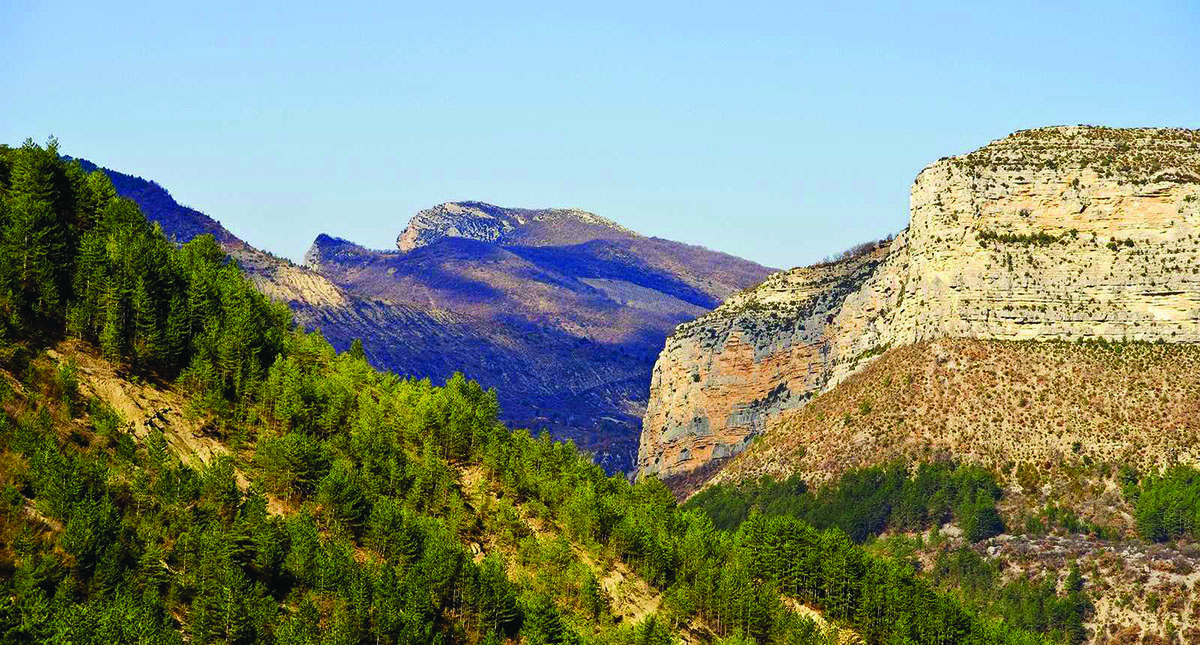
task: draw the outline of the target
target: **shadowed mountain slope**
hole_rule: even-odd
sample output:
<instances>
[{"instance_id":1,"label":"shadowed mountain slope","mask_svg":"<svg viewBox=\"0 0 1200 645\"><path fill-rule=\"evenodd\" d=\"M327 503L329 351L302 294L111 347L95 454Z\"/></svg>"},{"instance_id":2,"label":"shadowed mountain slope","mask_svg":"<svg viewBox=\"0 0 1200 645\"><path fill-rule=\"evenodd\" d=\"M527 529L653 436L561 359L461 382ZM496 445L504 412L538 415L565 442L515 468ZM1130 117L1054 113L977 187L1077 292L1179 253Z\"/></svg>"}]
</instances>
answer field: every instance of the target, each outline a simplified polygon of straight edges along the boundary
<instances>
[{"instance_id":1,"label":"shadowed mountain slope","mask_svg":"<svg viewBox=\"0 0 1200 645\"><path fill-rule=\"evenodd\" d=\"M210 233L236 258L259 289L275 300L288 303L301 326L319 330L340 350L361 338L371 363L407 376L426 377L439 383L458 370L498 391L505 422L549 431L558 438L573 440L611 470L632 469L654 358L676 324L704 314L731 294L761 281L771 271L754 263L698 247L639 235L606 219L582 211L559 209L506 209L476 202L448 203L418 213L398 239L399 251L376 251L323 234L317 238L301 266L247 245L209 216L177 203L165 189L152 181L106 169L119 194L131 198L172 238L182 242Z\"/></svg>"},{"instance_id":2,"label":"shadowed mountain slope","mask_svg":"<svg viewBox=\"0 0 1200 645\"><path fill-rule=\"evenodd\" d=\"M495 337L502 350L469 350L471 358L456 353L448 359L465 368L477 366L482 371L466 373L500 389L502 405L511 422L544 428L603 454L606 465L623 470L632 466L654 358L674 326L710 311L731 294L759 282L769 271L757 264L695 246L640 235L593 214L575 210L508 209L475 202L448 203L418 213L397 241L398 251L376 251L325 234L318 237L305 257L306 266L346 291L379 302L462 316L461 325L446 325L464 338ZM436 362L408 360L413 351L397 352L387 340L366 349L379 363L404 372L407 363L421 365L420 373L443 374L428 367Z\"/></svg>"}]
</instances>

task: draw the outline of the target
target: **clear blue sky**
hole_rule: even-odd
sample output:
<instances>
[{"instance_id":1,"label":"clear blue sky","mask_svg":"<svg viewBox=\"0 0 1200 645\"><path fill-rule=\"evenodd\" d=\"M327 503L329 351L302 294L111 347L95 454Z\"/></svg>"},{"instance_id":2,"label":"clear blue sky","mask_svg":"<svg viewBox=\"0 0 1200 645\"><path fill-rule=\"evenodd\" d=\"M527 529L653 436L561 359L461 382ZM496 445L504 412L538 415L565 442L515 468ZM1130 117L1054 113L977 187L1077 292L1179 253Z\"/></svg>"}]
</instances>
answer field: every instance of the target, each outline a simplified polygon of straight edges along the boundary
<instances>
[{"instance_id":1,"label":"clear blue sky","mask_svg":"<svg viewBox=\"0 0 1200 645\"><path fill-rule=\"evenodd\" d=\"M965 152L1019 128L1065 123L1200 127L1200 10L1189 2L999 3L996 8L964 9L959 2L900 8L878 5L804 7L798 2L393 3L387 8L349 3L191 3L187 8L105 2L65 3L0 0L0 141L13 144L57 134L66 153L159 181L181 201L209 213L253 244L297 259L321 231L387 249L414 211L443 201L475 199L511 206L575 206L607 216L641 232L696 243L779 267L802 264L905 226L909 184L920 168L942 156Z\"/></svg>"}]
</instances>

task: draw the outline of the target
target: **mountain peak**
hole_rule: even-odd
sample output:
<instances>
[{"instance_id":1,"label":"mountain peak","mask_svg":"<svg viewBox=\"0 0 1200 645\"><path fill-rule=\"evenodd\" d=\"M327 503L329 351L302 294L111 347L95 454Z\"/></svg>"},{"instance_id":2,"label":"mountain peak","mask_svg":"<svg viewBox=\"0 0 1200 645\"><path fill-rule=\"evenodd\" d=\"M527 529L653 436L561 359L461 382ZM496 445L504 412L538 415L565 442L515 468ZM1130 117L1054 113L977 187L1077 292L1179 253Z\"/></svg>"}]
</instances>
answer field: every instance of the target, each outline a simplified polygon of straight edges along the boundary
<instances>
[{"instance_id":1,"label":"mountain peak","mask_svg":"<svg viewBox=\"0 0 1200 645\"><path fill-rule=\"evenodd\" d=\"M606 218L578 209L535 209L505 208L478 201L444 203L418 212L397 239L397 248L404 252L428 245L447 237L458 237L505 245L543 246L576 244L598 239L640 237L638 234Z\"/></svg>"},{"instance_id":2,"label":"mountain peak","mask_svg":"<svg viewBox=\"0 0 1200 645\"><path fill-rule=\"evenodd\" d=\"M303 262L308 268L316 269L329 259L336 256L342 261L356 256L371 255L370 251L364 247L348 240L323 233L320 233L316 238L304 256Z\"/></svg>"}]
</instances>

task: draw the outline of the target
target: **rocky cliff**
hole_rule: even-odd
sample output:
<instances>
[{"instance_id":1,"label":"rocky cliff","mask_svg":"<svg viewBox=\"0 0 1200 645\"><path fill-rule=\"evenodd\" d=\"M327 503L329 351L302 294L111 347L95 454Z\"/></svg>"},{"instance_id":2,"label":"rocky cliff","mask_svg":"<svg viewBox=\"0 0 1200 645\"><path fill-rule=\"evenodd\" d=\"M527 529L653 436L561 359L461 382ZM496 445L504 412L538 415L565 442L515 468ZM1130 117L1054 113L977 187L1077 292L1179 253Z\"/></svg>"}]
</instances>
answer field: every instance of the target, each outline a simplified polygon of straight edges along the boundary
<instances>
[{"instance_id":1,"label":"rocky cliff","mask_svg":"<svg viewBox=\"0 0 1200 645\"><path fill-rule=\"evenodd\" d=\"M1014 340L1085 339L1200 342L1200 131L1096 128L1079 126L1021 131L964 156L941 159L921 171L911 188L911 225L893 240L863 246L836 261L775 274L757 288L738 295L710 314L675 329L655 365L639 453L639 469L644 473L669 477L686 475L741 451L755 435L769 430L784 414L846 378L889 348L941 337Z\"/></svg>"}]
</instances>

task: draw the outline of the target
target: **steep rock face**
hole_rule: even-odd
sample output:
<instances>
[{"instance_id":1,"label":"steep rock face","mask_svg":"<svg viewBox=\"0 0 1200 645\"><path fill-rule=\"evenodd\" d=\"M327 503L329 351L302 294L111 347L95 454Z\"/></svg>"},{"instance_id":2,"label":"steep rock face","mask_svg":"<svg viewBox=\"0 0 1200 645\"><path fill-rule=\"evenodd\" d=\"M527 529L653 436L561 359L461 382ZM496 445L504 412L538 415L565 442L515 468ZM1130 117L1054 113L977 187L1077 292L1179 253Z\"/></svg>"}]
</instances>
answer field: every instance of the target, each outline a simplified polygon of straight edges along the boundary
<instances>
[{"instance_id":1,"label":"steep rock face","mask_svg":"<svg viewBox=\"0 0 1200 645\"><path fill-rule=\"evenodd\" d=\"M1060 127L1019 132L965 156L940 160L921 171L911 190L911 225L891 243L871 246L832 264L784 271L697 321L679 327L667 343L655 367L639 455L640 471L667 477L683 475L743 449L754 435L769 430L785 411L801 406L814 394L832 387L888 348L943 336L1014 340L1077 339L1200 341L1200 135L1197 131Z\"/></svg>"},{"instance_id":2,"label":"steep rock face","mask_svg":"<svg viewBox=\"0 0 1200 645\"><path fill-rule=\"evenodd\" d=\"M883 242L842 261L773 274L758 288L735 295L713 313L678 327L660 355L652 374L651 399L639 448L639 464L646 473L674 474L739 453L753 435L764 430L770 417L780 410L799 406L830 378L829 367L835 358L830 352L828 329L842 309L847 297L864 286L886 256L890 245Z\"/></svg>"}]
</instances>

